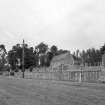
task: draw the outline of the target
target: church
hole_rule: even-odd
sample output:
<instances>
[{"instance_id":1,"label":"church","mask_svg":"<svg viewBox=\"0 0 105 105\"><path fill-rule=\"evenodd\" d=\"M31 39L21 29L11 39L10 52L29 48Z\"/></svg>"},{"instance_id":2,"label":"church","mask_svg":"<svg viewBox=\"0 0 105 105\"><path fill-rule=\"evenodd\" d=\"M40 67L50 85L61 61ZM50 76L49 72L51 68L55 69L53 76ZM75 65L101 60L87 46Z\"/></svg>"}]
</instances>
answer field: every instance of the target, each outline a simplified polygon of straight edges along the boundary
<instances>
[{"instance_id":1,"label":"church","mask_svg":"<svg viewBox=\"0 0 105 105\"><path fill-rule=\"evenodd\" d=\"M76 67L80 64L80 60L76 59L76 57L75 57L71 54L69 53L71 52L67 52L62 54L52 57L54 58L52 60L50 66L52 70L68 70L72 68Z\"/></svg>"}]
</instances>

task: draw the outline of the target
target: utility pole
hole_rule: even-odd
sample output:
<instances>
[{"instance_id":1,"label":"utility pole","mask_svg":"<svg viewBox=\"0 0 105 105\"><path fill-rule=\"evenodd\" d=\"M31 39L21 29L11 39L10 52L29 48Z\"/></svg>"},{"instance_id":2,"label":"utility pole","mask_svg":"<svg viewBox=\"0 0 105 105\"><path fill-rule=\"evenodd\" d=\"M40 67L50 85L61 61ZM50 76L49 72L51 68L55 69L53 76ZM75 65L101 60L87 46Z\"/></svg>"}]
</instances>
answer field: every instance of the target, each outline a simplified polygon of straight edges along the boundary
<instances>
[{"instance_id":1,"label":"utility pole","mask_svg":"<svg viewBox=\"0 0 105 105\"><path fill-rule=\"evenodd\" d=\"M23 72L22 76L24 79L24 74L25 70L24 65L24 38L23 40L23 44L22 48L23 46L22 51L22 74Z\"/></svg>"}]
</instances>

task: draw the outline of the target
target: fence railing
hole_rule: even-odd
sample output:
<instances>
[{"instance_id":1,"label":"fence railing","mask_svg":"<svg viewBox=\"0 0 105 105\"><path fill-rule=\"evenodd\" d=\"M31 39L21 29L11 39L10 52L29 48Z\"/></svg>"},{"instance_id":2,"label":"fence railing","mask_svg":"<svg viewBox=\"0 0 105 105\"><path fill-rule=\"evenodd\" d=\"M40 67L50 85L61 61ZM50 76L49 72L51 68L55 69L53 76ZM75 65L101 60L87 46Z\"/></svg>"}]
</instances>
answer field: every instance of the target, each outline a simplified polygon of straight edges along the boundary
<instances>
[{"instance_id":1,"label":"fence railing","mask_svg":"<svg viewBox=\"0 0 105 105\"><path fill-rule=\"evenodd\" d=\"M81 69L73 70L63 71L65 70L52 71L48 70L50 71L36 71L30 72L26 71L25 74L25 78L40 79L56 80L64 81L68 81L81 82L97 82L99 80L101 73L101 68L103 67L98 66L96 67L84 67ZM16 75L19 76L19 75L22 76L19 74Z\"/></svg>"}]
</instances>

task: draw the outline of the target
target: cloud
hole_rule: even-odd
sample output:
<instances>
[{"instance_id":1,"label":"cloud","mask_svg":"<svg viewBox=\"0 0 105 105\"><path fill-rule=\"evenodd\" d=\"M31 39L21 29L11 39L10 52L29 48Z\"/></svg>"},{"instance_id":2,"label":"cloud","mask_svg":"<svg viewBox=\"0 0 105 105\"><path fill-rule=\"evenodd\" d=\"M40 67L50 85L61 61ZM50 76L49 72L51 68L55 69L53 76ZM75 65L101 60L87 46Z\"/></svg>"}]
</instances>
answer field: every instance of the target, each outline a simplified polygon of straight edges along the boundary
<instances>
[{"instance_id":1,"label":"cloud","mask_svg":"<svg viewBox=\"0 0 105 105\"><path fill-rule=\"evenodd\" d=\"M58 46L60 48L73 50L77 48L81 49L85 49L91 47L95 47L99 46L104 43L104 39L105 29L104 31L105 25L105 4L104 0L53 0L17 0L19 1L13 0L0 0L0 8L1 6L0 13L0 27L5 30L2 32L0 29L0 33L2 33L1 39L2 41L0 42L5 42L5 43L8 47L8 48L14 44L19 42L21 43L23 38L31 45L33 45L43 41L51 45L54 44ZM10 44L8 45L9 40Z\"/></svg>"}]
</instances>

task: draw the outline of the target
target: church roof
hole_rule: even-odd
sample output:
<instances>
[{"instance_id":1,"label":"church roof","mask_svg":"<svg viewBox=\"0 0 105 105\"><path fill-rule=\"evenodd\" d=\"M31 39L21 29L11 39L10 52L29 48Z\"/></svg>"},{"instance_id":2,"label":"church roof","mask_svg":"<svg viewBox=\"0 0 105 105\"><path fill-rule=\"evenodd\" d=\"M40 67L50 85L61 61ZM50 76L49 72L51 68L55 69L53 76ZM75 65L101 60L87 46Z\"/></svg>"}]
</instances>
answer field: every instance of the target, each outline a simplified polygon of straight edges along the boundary
<instances>
[{"instance_id":1,"label":"church roof","mask_svg":"<svg viewBox=\"0 0 105 105\"><path fill-rule=\"evenodd\" d=\"M52 62L53 62L57 61L62 60L68 57L72 57L73 59L73 56L68 52L66 53L64 53L53 57Z\"/></svg>"}]
</instances>

